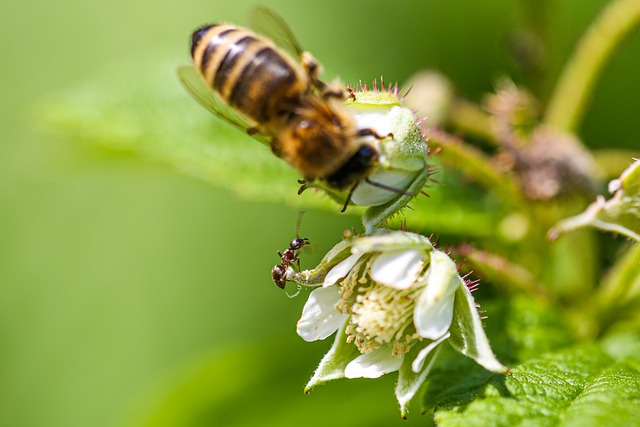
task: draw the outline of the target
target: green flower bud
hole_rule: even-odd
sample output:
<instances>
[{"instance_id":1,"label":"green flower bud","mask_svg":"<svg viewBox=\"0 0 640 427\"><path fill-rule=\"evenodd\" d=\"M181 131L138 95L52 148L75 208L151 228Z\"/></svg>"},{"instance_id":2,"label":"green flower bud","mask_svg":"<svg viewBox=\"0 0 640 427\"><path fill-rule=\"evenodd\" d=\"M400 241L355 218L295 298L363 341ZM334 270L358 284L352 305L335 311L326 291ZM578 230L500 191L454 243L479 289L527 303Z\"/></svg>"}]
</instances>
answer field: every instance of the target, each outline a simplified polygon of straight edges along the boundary
<instances>
[{"instance_id":1,"label":"green flower bud","mask_svg":"<svg viewBox=\"0 0 640 427\"><path fill-rule=\"evenodd\" d=\"M361 84L360 90L353 92L355 99L347 99L346 107L353 113L359 129L371 129L377 136L365 136L362 140L367 140L376 150L379 156L376 165L366 178L359 182L355 187L339 192L320 181L306 184L302 189L311 187L320 188L345 207L349 204L372 207L365 213L363 221L368 234L390 217L408 204L423 188L429 176L427 164L428 148L424 132L420 127L420 120L416 120L412 110L402 105L402 100L398 93L397 86L387 89L382 82L380 90L375 84L373 91Z\"/></svg>"}]
</instances>

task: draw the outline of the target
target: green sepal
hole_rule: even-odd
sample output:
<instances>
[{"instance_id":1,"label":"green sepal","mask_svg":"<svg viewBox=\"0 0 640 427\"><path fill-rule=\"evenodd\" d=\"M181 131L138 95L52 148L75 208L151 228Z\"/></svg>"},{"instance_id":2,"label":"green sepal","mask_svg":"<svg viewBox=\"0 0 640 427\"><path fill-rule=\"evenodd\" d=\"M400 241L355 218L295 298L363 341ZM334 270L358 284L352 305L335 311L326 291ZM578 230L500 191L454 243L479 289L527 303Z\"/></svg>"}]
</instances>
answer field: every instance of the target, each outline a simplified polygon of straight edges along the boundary
<instances>
[{"instance_id":1,"label":"green sepal","mask_svg":"<svg viewBox=\"0 0 640 427\"><path fill-rule=\"evenodd\" d=\"M500 373L508 373L509 369L507 368L498 361L491 348L487 337L484 331L481 319L478 312L476 304L469 290L462 281L455 294L454 311L452 323L449 330L451 334L449 341L455 350L474 360L486 369L493 372Z\"/></svg>"},{"instance_id":2,"label":"green sepal","mask_svg":"<svg viewBox=\"0 0 640 427\"><path fill-rule=\"evenodd\" d=\"M398 381L394 392L399 403L402 417L406 418L409 403L420 389L431 369L440 351L442 342L446 339L445 338L433 341L427 339L428 345L415 345L404 357L403 363L398 373ZM414 372L412 366L413 362L421 351L429 346L433 346L426 357L421 368L418 372Z\"/></svg>"},{"instance_id":3,"label":"green sepal","mask_svg":"<svg viewBox=\"0 0 640 427\"><path fill-rule=\"evenodd\" d=\"M351 343L347 343L347 335L345 332L348 322L348 320L338 331L332 347L325 355L320 362L318 367L305 387L304 392L308 393L318 385L322 385L332 380L341 379L345 377L344 373L346 366L360 354L356 346Z\"/></svg>"},{"instance_id":4,"label":"green sepal","mask_svg":"<svg viewBox=\"0 0 640 427\"><path fill-rule=\"evenodd\" d=\"M329 271L336 265L351 255L351 240L342 240L337 244L327 253L316 267L310 270L306 270L299 272L297 272L290 267L287 271L287 280L305 286L314 286L321 285Z\"/></svg>"}]
</instances>

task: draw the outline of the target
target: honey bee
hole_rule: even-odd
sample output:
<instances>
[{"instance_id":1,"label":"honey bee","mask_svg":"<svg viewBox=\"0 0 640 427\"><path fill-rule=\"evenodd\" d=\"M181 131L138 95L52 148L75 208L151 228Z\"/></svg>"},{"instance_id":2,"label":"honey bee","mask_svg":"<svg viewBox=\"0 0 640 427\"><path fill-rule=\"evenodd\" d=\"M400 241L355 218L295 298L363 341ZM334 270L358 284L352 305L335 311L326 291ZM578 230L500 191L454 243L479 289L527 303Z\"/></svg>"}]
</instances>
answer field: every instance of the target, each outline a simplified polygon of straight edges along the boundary
<instances>
[{"instance_id":1,"label":"honey bee","mask_svg":"<svg viewBox=\"0 0 640 427\"><path fill-rule=\"evenodd\" d=\"M269 9L258 7L253 10L253 26L258 32L228 24L205 25L192 33L191 50L194 66L180 67L179 74L181 80L197 101L215 114L271 147L272 151L299 171L304 179L301 183L324 180L328 186L340 191L350 189L345 208L353 191L362 180L378 185L367 178L379 159L379 153L371 137L380 140L394 135L378 135L372 128L359 129L354 116L343 104L347 97L355 98L353 91L345 90L338 84L327 85L319 79L320 66L311 54L302 50L289 28L279 16Z\"/></svg>"}]
</instances>

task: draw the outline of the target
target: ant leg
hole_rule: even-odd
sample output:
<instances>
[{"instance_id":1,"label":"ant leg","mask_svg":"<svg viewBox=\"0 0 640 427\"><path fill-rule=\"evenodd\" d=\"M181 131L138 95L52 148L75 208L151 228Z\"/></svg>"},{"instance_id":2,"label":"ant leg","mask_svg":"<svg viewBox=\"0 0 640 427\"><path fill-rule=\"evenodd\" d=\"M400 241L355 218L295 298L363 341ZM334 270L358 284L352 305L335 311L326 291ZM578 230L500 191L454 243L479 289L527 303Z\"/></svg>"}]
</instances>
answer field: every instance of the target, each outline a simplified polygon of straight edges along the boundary
<instances>
[{"instance_id":1,"label":"ant leg","mask_svg":"<svg viewBox=\"0 0 640 427\"><path fill-rule=\"evenodd\" d=\"M380 135L374 130L370 128L367 128L363 129L359 129L356 136L359 137L368 136L372 136L378 140L382 140L386 138L394 138L394 136L391 132L384 136Z\"/></svg>"},{"instance_id":2,"label":"ant leg","mask_svg":"<svg viewBox=\"0 0 640 427\"><path fill-rule=\"evenodd\" d=\"M347 98L352 99L354 103L356 101L356 97L355 92L349 85L346 90L347 94Z\"/></svg>"}]
</instances>

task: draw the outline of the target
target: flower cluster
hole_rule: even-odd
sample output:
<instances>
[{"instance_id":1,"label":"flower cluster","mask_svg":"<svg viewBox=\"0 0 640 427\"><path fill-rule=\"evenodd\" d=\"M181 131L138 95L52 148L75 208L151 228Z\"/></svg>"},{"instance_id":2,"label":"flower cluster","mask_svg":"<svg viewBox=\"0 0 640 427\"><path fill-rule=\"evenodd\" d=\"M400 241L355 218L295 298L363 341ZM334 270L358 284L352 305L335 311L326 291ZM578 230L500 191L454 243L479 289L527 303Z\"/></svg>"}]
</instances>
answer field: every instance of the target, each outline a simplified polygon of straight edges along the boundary
<instances>
[{"instance_id":1,"label":"flower cluster","mask_svg":"<svg viewBox=\"0 0 640 427\"><path fill-rule=\"evenodd\" d=\"M333 347L325 356L307 386L307 390L332 379L343 378L376 378L391 372L400 371L395 393L403 413L429 372L443 342L448 341L454 349L471 358L490 371L503 373L508 371L494 356L482 327L481 320L472 296L453 261L444 253L435 249L426 237L413 233L380 229L368 236L357 236L341 242L330 251L315 269L299 272L289 271L289 279L303 285L319 285L310 295L297 326L297 333L306 341L322 340L337 332Z\"/></svg>"}]
</instances>

